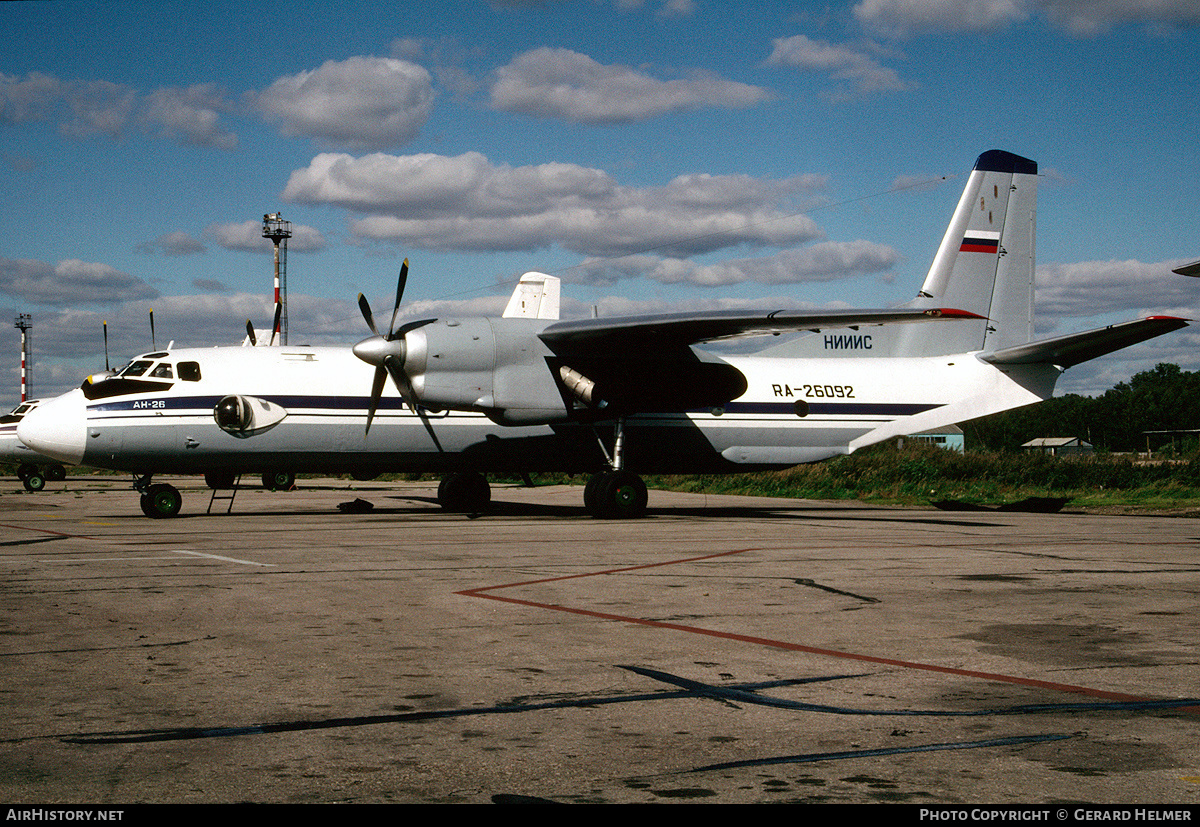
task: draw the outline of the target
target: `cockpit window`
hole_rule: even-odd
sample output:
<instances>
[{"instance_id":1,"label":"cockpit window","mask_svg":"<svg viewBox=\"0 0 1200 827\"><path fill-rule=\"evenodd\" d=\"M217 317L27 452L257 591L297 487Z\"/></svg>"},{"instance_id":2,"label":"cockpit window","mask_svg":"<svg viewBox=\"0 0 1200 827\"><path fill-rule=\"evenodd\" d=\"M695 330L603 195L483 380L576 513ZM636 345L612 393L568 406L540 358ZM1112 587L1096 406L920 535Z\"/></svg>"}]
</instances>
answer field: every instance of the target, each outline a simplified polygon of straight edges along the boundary
<instances>
[{"instance_id":1,"label":"cockpit window","mask_svg":"<svg viewBox=\"0 0 1200 827\"><path fill-rule=\"evenodd\" d=\"M7 424L20 421L23 417L35 404L31 402L24 402L15 407L11 412L0 417L0 423Z\"/></svg>"},{"instance_id":2,"label":"cockpit window","mask_svg":"<svg viewBox=\"0 0 1200 827\"><path fill-rule=\"evenodd\" d=\"M199 381L201 377L200 366L198 362L182 362L177 365L179 378L186 381Z\"/></svg>"},{"instance_id":3,"label":"cockpit window","mask_svg":"<svg viewBox=\"0 0 1200 827\"><path fill-rule=\"evenodd\" d=\"M173 369L170 363L161 363L156 366L150 374L151 377L156 378L162 378L169 379L174 378L173 373Z\"/></svg>"},{"instance_id":4,"label":"cockpit window","mask_svg":"<svg viewBox=\"0 0 1200 827\"><path fill-rule=\"evenodd\" d=\"M117 374L123 377L133 377L143 375L146 371L153 363L147 360L135 360L130 363Z\"/></svg>"},{"instance_id":5,"label":"cockpit window","mask_svg":"<svg viewBox=\"0 0 1200 827\"><path fill-rule=\"evenodd\" d=\"M154 381L147 379L130 379L123 376L115 376L93 383L89 380L85 380L81 386L84 396L89 400L108 398L115 396L131 394L141 394L167 391L173 386L173 382L161 381Z\"/></svg>"}]
</instances>

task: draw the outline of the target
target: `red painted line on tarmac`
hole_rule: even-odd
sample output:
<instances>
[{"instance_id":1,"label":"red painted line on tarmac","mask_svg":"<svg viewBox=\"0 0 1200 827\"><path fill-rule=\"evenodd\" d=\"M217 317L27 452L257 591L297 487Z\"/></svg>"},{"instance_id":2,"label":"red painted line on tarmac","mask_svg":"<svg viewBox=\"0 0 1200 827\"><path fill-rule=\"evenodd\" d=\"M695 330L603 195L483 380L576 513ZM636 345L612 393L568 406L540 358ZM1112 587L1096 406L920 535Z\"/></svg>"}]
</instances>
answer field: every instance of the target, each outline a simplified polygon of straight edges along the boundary
<instances>
[{"instance_id":1,"label":"red painted line on tarmac","mask_svg":"<svg viewBox=\"0 0 1200 827\"><path fill-rule=\"evenodd\" d=\"M746 548L712 554L648 564L510 583L460 591L455 594L486 599L533 608L545 609L592 618L700 635L778 649L835 658L960 676L1082 695L1116 701L1141 701L1154 700L1143 696L1112 692L1093 688L1016 676L972 670L829 649L761 637L572 607L565 605L500 596L489 592L561 581L614 574L713 559L755 551L778 550L774 548Z\"/></svg>"},{"instance_id":2,"label":"red painted line on tarmac","mask_svg":"<svg viewBox=\"0 0 1200 827\"><path fill-rule=\"evenodd\" d=\"M21 530L33 532L38 532L67 538L90 539L98 539L90 535L83 535L66 533L52 530L25 526L19 526L4 524L0 524L0 528L6 529Z\"/></svg>"}]
</instances>

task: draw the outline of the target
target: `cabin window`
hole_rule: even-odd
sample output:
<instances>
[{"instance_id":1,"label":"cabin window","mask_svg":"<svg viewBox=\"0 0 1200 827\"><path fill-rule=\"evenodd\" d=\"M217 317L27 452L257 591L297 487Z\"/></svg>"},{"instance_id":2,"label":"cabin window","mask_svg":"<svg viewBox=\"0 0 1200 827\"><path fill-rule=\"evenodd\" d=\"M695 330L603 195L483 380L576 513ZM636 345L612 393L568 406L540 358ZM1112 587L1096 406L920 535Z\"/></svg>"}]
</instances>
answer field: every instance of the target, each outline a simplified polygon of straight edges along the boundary
<instances>
[{"instance_id":1,"label":"cabin window","mask_svg":"<svg viewBox=\"0 0 1200 827\"><path fill-rule=\"evenodd\" d=\"M182 362L177 365L178 374L178 378L187 381L199 381L201 378L200 366L198 362Z\"/></svg>"},{"instance_id":2,"label":"cabin window","mask_svg":"<svg viewBox=\"0 0 1200 827\"><path fill-rule=\"evenodd\" d=\"M172 365L168 363L161 363L155 367L150 376L154 378L162 378L169 379L174 378Z\"/></svg>"}]
</instances>

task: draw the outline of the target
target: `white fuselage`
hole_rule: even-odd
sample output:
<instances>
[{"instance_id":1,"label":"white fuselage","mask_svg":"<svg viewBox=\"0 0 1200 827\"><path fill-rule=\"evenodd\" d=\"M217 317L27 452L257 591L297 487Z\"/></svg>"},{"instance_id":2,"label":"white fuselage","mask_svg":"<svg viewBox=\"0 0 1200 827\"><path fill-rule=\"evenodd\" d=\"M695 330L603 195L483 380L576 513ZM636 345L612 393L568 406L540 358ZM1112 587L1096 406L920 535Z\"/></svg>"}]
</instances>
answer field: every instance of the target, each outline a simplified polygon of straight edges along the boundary
<instances>
[{"instance_id":1,"label":"white fuselage","mask_svg":"<svg viewBox=\"0 0 1200 827\"><path fill-rule=\"evenodd\" d=\"M474 471L593 471L605 466L604 443L611 444L611 422L596 420L505 426L479 411L427 412L441 451L420 419L389 385L368 433L365 426L373 370L345 348L281 347L179 349L136 358L147 363L137 376L107 378L48 401L19 425L19 438L34 450L68 463L148 473L256 472L276 468L297 472ZM636 473L683 473L729 471L750 467L782 467L824 459L897 435L909 434L1038 401L1050 396L1058 371L1048 367L1001 370L966 353L953 356L809 359L761 356L720 357L745 375L748 389L739 397L718 408L677 413L641 413L628 418L625 428L625 463ZM218 427L213 408L228 396L243 396L269 408L273 414L251 430L233 433Z\"/></svg>"}]
</instances>

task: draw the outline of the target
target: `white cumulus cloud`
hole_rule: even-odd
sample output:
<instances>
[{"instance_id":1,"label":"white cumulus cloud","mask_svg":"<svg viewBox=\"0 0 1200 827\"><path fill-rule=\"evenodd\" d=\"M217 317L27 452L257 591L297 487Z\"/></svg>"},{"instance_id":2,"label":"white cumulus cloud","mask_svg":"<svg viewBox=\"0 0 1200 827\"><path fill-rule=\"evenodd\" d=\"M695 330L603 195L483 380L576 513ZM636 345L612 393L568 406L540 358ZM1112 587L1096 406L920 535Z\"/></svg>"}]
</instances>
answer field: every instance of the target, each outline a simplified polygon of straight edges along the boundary
<instances>
[{"instance_id":1,"label":"white cumulus cloud","mask_svg":"<svg viewBox=\"0 0 1200 827\"><path fill-rule=\"evenodd\" d=\"M604 65L585 55L567 49L543 47L519 55L509 64L497 70L496 79L491 89L491 106L498 110L589 124L614 124L641 121L665 114L707 107L742 108L769 99L770 93L765 89L724 79L710 73L694 73L688 77L664 80L622 65Z\"/></svg>"},{"instance_id":2,"label":"white cumulus cloud","mask_svg":"<svg viewBox=\"0 0 1200 827\"><path fill-rule=\"evenodd\" d=\"M429 249L480 250L533 250L555 245L586 255L612 256L651 251L682 257L739 245L787 245L820 238L822 230L789 201L794 196L810 195L826 184L823 176L799 176L779 180L740 175L683 175L659 187L625 187L603 171L560 162L521 167L494 164L476 152L458 156L374 154L360 158L342 154L323 154L292 174L283 194L286 200L307 204L341 207L364 215L351 225L357 236Z\"/></svg>"},{"instance_id":3,"label":"white cumulus cloud","mask_svg":"<svg viewBox=\"0 0 1200 827\"><path fill-rule=\"evenodd\" d=\"M429 118L433 106L434 94L431 76L422 66L392 58L352 57L343 61L328 61L318 68L279 78L264 91L252 96L253 102L266 117L279 122L284 135L313 138L329 146L360 150L398 147L414 139Z\"/></svg>"}]
</instances>

